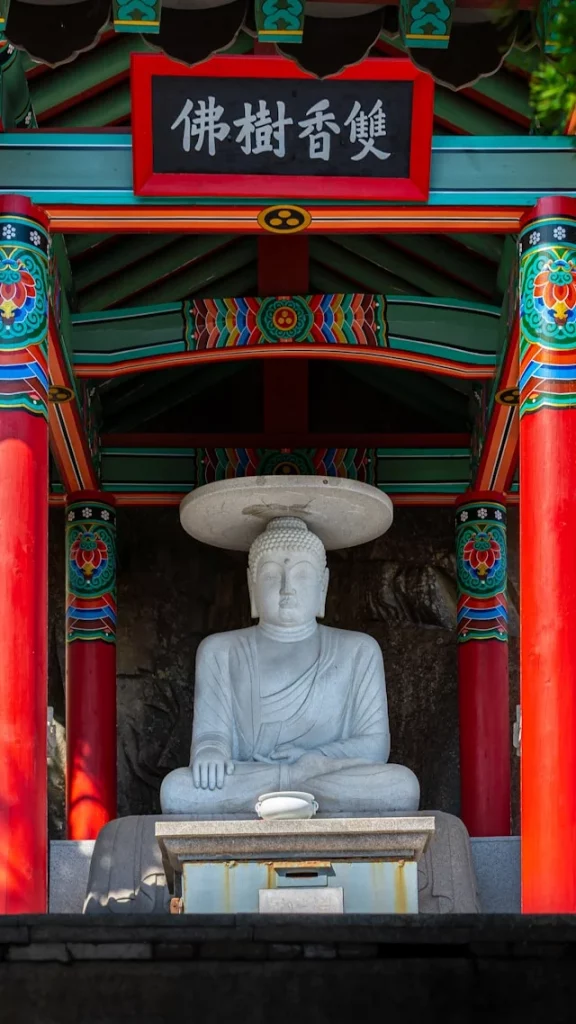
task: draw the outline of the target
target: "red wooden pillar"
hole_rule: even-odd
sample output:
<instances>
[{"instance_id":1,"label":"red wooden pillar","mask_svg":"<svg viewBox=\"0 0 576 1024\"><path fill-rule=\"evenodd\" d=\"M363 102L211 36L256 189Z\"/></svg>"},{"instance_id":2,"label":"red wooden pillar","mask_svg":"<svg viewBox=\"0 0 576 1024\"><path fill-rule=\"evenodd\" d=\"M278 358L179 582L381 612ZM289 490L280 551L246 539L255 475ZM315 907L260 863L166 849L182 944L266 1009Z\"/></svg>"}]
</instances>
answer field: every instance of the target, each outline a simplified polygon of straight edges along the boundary
<instances>
[{"instance_id":1,"label":"red wooden pillar","mask_svg":"<svg viewBox=\"0 0 576 1024\"><path fill-rule=\"evenodd\" d=\"M47 631L48 462L47 365L49 225L44 214L22 196L0 197L0 913L34 913L46 911L47 881L47 781L46 754L47 713Z\"/></svg>"},{"instance_id":2,"label":"red wooden pillar","mask_svg":"<svg viewBox=\"0 0 576 1024\"><path fill-rule=\"evenodd\" d=\"M507 583L506 508L503 497L493 493L469 492L459 500L456 513L458 608L457 629L458 649L461 798L461 816L472 836L504 836L510 834L510 719L509 712Z\"/></svg>"},{"instance_id":3,"label":"red wooden pillar","mask_svg":"<svg viewBox=\"0 0 576 1024\"><path fill-rule=\"evenodd\" d=\"M521 710L522 907L524 912L576 913L576 325L576 201L569 199L543 198L525 220L520 237L520 527L521 635Z\"/></svg>"},{"instance_id":4,"label":"red wooden pillar","mask_svg":"<svg viewBox=\"0 0 576 1024\"><path fill-rule=\"evenodd\" d=\"M116 515L111 496L98 492L83 491L69 495L66 510L67 595L66 630L67 823L69 839L94 839L104 824L116 816L117 787L116 722Z\"/></svg>"}]
</instances>

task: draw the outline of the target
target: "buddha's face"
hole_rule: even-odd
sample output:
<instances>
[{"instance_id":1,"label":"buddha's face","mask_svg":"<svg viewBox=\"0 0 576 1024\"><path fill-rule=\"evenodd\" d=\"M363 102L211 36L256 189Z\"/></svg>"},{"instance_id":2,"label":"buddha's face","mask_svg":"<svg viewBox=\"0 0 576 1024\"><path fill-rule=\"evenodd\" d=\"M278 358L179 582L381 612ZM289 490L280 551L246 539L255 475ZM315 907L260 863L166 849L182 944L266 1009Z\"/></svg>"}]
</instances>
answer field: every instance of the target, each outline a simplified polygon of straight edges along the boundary
<instances>
[{"instance_id":1,"label":"buddha's face","mask_svg":"<svg viewBox=\"0 0 576 1024\"><path fill-rule=\"evenodd\" d=\"M304 625L324 614L324 607L328 578L328 573L311 552L285 551L280 550L266 553L257 564L255 578L250 584L253 616L270 625L291 627Z\"/></svg>"}]
</instances>

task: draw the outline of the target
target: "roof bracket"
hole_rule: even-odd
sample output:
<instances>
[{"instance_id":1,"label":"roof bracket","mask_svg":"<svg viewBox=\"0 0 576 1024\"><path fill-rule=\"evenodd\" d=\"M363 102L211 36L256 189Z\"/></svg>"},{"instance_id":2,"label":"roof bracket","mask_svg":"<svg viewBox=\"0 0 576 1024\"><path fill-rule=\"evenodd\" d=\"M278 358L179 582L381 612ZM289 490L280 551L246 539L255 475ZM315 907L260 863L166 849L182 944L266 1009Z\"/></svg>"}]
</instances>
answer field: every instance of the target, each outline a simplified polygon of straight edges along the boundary
<instances>
[{"instance_id":1,"label":"roof bracket","mask_svg":"<svg viewBox=\"0 0 576 1024\"><path fill-rule=\"evenodd\" d=\"M163 0L113 0L113 15L115 32L158 34L160 30L161 4Z\"/></svg>"},{"instance_id":2,"label":"roof bracket","mask_svg":"<svg viewBox=\"0 0 576 1024\"><path fill-rule=\"evenodd\" d=\"M455 0L400 0L400 28L402 43L409 48L445 49L449 46L451 26Z\"/></svg>"},{"instance_id":3,"label":"roof bracket","mask_svg":"<svg viewBox=\"0 0 576 1024\"><path fill-rule=\"evenodd\" d=\"M304 0L254 0L255 6L255 17L258 34L258 43L282 43L296 44L302 42L304 27Z\"/></svg>"}]
</instances>

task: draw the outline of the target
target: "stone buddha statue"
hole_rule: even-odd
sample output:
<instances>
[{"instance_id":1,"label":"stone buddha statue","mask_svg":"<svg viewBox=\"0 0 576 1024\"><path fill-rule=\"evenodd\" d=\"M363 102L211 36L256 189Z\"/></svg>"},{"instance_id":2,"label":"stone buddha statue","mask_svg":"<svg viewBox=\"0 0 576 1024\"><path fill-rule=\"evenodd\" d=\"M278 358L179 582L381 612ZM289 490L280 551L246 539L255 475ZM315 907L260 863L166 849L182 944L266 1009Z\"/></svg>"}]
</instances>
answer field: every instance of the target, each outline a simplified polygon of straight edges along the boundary
<instances>
[{"instance_id":1,"label":"stone buddha statue","mask_svg":"<svg viewBox=\"0 0 576 1024\"><path fill-rule=\"evenodd\" d=\"M190 766L173 771L162 781L161 804L163 813L207 815L253 812L258 796L264 792L299 789L313 793L324 813L416 811L419 804L419 782L409 768L388 763L390 741L384 669L380 647L369 635L318 625L317 618L323 618L328 582L325 545L299 518L287 516L272 519L250 547L248 581L255 626L210 636L201 643L197 654L194 717Z\"/></svg>"}]
</instances>

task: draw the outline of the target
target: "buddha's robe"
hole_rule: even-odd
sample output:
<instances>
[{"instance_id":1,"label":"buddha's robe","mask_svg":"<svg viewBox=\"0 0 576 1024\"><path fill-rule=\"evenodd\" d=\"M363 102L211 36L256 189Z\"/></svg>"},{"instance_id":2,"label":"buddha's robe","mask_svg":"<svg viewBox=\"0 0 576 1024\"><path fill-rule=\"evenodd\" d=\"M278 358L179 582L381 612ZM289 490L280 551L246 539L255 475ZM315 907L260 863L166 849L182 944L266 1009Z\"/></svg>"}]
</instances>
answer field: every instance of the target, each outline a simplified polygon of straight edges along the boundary
<instances>
[{"instance_id":1,"label":"buddha's robe","mask_svg":"<svg viewBox=\"0 0 576 1024\"><path fill-rule=\"evenodd\" d=\"M322 812L416 810L420 795L417 779L409 769L388 763L390 740L383 660L378 644L365 634L318 626L318 655L309 667L290 678L290 663L299 664L293 650L298 644L277 643L282 683L261 678L257 627L215 635L204 640L198 651L191 763L208 748L234 764L234 772L226 776L222 790L195 788L190 768L177 769L165 778L160 799L164 813L230 813L252 810L260 793L301 788L314 793ZM274 760L273 753L286 743L305 751L305 757L290 762Z\"/></svg>"}]
</instances>

